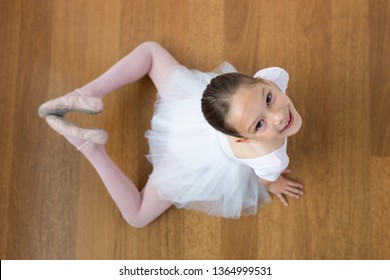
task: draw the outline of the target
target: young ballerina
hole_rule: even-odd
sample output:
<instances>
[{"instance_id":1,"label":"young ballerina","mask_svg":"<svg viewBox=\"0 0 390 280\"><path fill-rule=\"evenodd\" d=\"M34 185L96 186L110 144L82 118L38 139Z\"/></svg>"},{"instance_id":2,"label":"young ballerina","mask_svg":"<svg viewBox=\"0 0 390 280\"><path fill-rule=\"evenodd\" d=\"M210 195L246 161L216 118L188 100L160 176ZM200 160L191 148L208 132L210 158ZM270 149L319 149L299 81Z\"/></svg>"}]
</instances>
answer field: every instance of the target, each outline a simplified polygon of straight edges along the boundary
<instances>
[{"instance_id":1,"label":"young ballerina","mask_svg":"<svg viewBox=\"0 0 390 280\"><path fill-rule=\"evenodd\" d=\"M226 62L214 71L206 73L188 69L177 62L165 49L155 42L145 42L140 45L102 75L79 89L45 103L39 109L39 114L56 131L62 135L82 153L96 170L127 223L135 227L143 227L155 219L173 204L178 207L198 210L209 214L230 218L237 218L244 214L255 214L259 207L270 201L269 192L273 193L287 206L285 195L298 199L303 193L301 184L287 179L282 174L291 172L287 168L289 161L286 151L287 138L300 130L302 120L286 93L288 74L283 69L274 67L261 70L252 77L239 73ZM101 129L84 129L64 120L64 115L70 111L80 111L92 114L98 114L103 108L101 98L123 85L136 81L147 73L158 90L157 99L150 129L146 134L150 148L148 158L153 166L153 171L141 192L119 169L108 156L104 147L108 135Z\"/></svg>"}]
</instances>

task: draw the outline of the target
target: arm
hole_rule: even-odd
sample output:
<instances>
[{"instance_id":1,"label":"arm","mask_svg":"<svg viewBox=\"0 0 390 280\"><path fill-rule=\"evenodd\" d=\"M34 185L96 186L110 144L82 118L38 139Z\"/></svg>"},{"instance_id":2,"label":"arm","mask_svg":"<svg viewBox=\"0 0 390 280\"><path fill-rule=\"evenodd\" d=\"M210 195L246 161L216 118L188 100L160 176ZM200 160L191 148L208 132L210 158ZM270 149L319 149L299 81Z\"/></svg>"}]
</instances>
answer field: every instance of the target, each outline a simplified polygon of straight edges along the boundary
<instances>
[{"instance_id":1,"label":"arm","mask_svg":"<svg viewBox=\"0 0 390 280\"><path fill-rule=\"evenodd\" d=\"M281 201L285 206L288 206L287 199L283 196L286 195L299 199L302 194L303 196L303 185L299 183L286 179L284 176L280 175L278 179L274 182L267 181L259 177L259 179L263 186L271 193L275 194ZM284 174L289 173L292 171L290 169L286 169L281 173Z\"/></svg>"}]
</instances>

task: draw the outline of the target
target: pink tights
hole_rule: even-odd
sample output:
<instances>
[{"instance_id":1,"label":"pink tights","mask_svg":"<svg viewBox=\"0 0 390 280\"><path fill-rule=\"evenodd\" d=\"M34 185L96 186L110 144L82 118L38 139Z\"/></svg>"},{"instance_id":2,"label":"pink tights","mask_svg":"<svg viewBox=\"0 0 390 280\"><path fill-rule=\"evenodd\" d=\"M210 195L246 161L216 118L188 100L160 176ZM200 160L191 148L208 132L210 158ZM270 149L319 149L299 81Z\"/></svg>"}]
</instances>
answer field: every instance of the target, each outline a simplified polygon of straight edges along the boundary
<instances>
[{"instance_id":1,"label":"pink tights","mask_svg":"<svg viewBox=\"0 0 390 280\"><path fill-rule=\"evenodd\" d=\"M128 179L108 156L103 145L97 144L89 144L81 150L84 155L93 166L99 175L126 222L135 227L143 227L150 223L171 206L171 202L163 200L159 198L153 185L148 181L141 194L132 181ZM152 42L144 42L99 77L81 88L88 95L102 98L110 92L124 85L135 81L148 74L158 90L162 86L167 73L175 66L179 65L177 61L163 48L158 43ZM72 144L79 147L85 140L71 137L65 137Z\"/></svg>"}]
</instances>

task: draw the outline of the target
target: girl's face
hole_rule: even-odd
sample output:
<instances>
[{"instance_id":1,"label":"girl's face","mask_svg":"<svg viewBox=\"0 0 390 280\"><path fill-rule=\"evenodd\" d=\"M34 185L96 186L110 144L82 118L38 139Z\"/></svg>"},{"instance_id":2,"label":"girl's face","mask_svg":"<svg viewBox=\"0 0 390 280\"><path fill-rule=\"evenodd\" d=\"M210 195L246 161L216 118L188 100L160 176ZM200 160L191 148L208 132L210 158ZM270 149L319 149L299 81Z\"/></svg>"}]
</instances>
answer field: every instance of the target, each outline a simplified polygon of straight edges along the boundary
<instances>
[{"instance_id":1,"label":"girl's face","mask_svg":"<svg viewBox=\"0 0 390 280\"><path fill-rule=\"evenodd\" d=\"M272 142L284 139L297 133L301 127L302 123L302 119L296 110L288 96L282 93L278 87L271 82L259 83L253 85L243 86L233 95L230 109L228 117L228 122L236 129L238 133L244 137L241 142L253 141L264 142Z\"/></svg>"}]
</instances>

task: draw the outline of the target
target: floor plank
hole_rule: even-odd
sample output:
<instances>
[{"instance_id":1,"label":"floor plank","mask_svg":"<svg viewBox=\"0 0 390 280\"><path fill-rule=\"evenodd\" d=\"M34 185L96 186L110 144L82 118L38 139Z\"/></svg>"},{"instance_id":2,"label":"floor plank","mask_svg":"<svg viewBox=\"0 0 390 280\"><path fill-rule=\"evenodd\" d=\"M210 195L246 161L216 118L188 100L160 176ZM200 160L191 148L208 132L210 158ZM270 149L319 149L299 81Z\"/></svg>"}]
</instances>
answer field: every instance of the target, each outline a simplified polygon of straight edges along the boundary
<instances>
[{"instance_id":1,"label":"floor plank","mask_svg":"<svg viewBox=\"0 0 390 280\"><path fill-rule=\"evenodd\" d=\"M369 8L370 38L369 44L370 52L370 62L368 66L369 69L371 101L371 125L372 129L371 136L371 148L373 156L390 156L390 127L387 121L389 116L390 98L388 93L390 90L390 82L388 78L388 72L390 57L390 2L382 0L370 2Z\"/></svg>"},{"instance_id":2,"label":"floor plank","mask_svg":"<svg viewBox=\"0 0 390 280\"><path fill-rule=\"evenodd\" d=\"M370 241L368 240L365 242L371 242L371 259L390 259L390 249L389 251L390 243L389 235L390 229L390 223L388 218L390 214L390 209L388 199L390 196L389 180L390 176L390 157L375 157L371 159L370 169L370 173L371 185L370 183L371 193L369 199L374 207L370 207L370 219L363 225L370 228L372 232Z\"/></svg>"}]
</instances>

